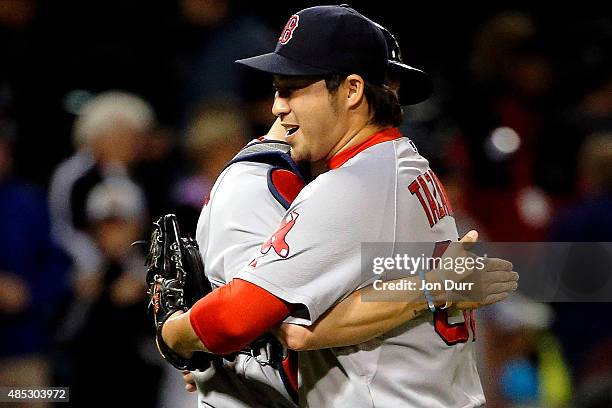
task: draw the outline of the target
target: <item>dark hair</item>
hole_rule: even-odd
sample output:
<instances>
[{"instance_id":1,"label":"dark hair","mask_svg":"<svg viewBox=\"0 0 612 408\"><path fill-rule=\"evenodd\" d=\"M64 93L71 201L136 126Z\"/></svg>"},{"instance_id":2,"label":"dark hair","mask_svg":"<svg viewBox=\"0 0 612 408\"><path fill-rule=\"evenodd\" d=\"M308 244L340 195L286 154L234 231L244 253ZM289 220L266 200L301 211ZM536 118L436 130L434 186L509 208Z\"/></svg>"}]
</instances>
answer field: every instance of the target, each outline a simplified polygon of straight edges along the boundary
<instances>
[{"instance_id":1,"label":"dark hair","mask_svg":"<svg viewBox=\"0 0 612 408\"><path fill-rule=\"evenodd\" d=\"M402 120L402 112L397 93L390 88L387 83L380 85L375 85L365 80L364 94L369 106L369 111L372 116L368 123L381 126L399 126ZM332 95L336 93L341 83L345 80L348 75L342 74L335 74L325 77L326 88Z\"/></svg>"}]
</instances>

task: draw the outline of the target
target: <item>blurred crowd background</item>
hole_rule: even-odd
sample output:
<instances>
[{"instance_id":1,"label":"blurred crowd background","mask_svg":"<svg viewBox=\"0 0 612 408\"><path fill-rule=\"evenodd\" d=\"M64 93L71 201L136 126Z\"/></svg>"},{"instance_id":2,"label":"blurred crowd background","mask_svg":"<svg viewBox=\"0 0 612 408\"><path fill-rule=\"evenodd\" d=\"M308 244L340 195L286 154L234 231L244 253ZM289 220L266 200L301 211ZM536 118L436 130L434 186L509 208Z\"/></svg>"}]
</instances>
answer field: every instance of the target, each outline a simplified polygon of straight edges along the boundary
<instances>
[{"instance_id":1,"label":"blurred crowd background","mask_svg":"<svg viewBox=\"0 0 612 408\"><path fill-rule=\"evenodd\" d=\"M147 238L150 222L166 212L177 213L185 231L193 233L205 196L224 165L247 140L264 134L273 121L270 109L273 96L270 78L236 67L233 60L272 50L289 15L316 2L306 1L252 3L238 0L97 1L0 0L0 386L70 386L72 406L195 406L194 396L183 392L179 375L159 360L145 316L142 248L128 246L131 242ZM404 3L353 1L350 5L390 29L399 40L405 61L434 75L435 92L427 102L405 108L404 133L412 139L445 184L454 207L461 234L477 227L483 239L494 241L612 241L612 17L605 10L586 3L554 6L500 1L481 5ZM513 300L479 312L480 370L490 407L612 407L612 328L608 322L612 308L606 303L542 304L516 295Z\"/></svg>"}]
</instances>

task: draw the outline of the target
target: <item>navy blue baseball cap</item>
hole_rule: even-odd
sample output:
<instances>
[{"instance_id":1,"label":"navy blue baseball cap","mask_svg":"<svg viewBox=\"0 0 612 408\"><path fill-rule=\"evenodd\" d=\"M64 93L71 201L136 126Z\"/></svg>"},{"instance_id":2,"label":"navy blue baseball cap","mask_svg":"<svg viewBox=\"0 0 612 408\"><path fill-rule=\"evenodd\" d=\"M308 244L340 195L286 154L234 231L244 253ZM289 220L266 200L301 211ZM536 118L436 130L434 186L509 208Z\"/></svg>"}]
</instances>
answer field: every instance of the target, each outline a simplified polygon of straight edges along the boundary
<instances>
[{"instance_id":1,"label":"navy blue baseball cap","mask_svg":"<svg viewBox=\"0 0 612 408\"><path fill-rule=\"evenodd\" d=\"M350 7L342 6L317 6L302 10L291 16L280 36L274 52L236 61L238 63L271 74L291 76L321 76L336 73L345 74L358 73L366 80L374 84L384 83L388 62L388 54L386 41L382 31L368 19Z\"/></svg>"}]
</instances>

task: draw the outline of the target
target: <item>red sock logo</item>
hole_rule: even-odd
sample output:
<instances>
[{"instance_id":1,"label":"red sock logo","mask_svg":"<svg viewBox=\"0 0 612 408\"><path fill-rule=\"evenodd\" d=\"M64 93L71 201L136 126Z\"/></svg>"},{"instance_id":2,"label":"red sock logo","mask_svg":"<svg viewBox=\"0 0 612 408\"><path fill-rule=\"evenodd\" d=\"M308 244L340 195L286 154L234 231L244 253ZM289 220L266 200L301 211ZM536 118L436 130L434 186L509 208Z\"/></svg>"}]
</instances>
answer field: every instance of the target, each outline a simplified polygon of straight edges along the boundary
<instances>
[{"instance_id":1,"label":"red sock logo","mask_svg":"<svg viewBox=\"0 0 612 408\"><path fill-rule=\"evenodd\" d=\"M293 227L299 215L297 212L290 212L282 221L277 231L267 240L263 244L261 248L261 254L267 254L271 247L281 258L286 258L289 254L289 246L286 241L286 236Z\"/></svg>"},{"instance_id":2,"label":"red sock logo","mask_svg":"<svg viewBox=\"0 0 612 408\"><path fill-rule=\"evenodd\" d=\"M292 15L286 25L279 38L279 44L283 45L287 44L291 39L293 35L294 30L298 27L299 19L299 15Z\"/></svg>"}]
</instances>

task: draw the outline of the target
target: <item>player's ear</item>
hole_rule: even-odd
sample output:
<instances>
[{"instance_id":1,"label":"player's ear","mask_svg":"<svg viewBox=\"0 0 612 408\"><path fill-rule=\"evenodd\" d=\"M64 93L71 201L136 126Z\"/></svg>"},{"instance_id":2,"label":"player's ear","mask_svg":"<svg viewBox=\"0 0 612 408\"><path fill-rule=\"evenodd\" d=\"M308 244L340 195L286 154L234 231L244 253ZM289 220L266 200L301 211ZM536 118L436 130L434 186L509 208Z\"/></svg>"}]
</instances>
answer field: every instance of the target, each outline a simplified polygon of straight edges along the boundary
<instances>
[{"instance_id":1,"label":"player's ear","mask_svg":"<svg viewBox=\"0 0 612 408\"><path fill-rule=\"evenodd\" d=\"M352 74L348 75L344 83L346 90L347 104L349 109L352 109L358 106L364 101L364 95L365 81L360 75Z\"/></svg>"}]
</instances>

